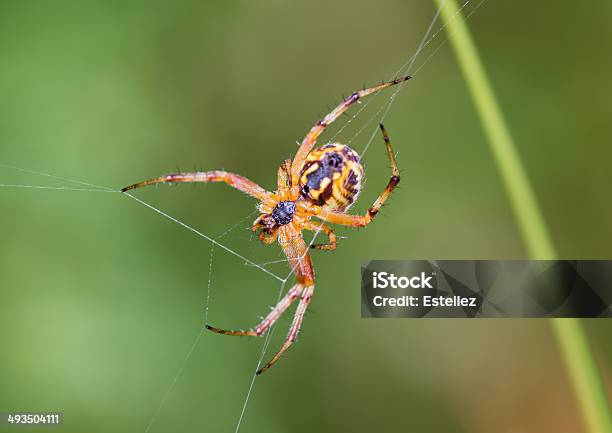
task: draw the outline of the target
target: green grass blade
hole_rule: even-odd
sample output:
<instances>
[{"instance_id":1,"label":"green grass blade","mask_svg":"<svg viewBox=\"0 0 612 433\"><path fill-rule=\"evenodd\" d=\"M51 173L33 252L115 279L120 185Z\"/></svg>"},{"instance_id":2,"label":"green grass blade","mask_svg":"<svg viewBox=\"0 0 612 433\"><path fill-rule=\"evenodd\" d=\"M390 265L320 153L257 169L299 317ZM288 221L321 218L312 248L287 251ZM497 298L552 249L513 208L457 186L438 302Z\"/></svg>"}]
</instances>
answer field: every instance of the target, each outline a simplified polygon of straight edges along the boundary
<instances>
[{"instance_id":1,"label":"green grass blade","mask_svg":"<svg viewBox=\"0 0 612 433\"><path fill-rule=\"evenodd\" d=\"M590 433L612 433L612 422L610 409L602 379L596 367L588 341L580 319L551 319L552 325L565 360L575 392L579 400L584 418Z\"/></svg>"},{"instance_id":2,"label":"green grass blade","mask_svg":"<svg viewBox=\"0 0 612 433\"><path fill-rule=\"evenodd\" d=\"M475 105L481 123L485 132L505 189L507 193L523 239L531 258L554 259L557 255L527 176L522 165L512 138L481 62L476 48L464 20L459 16L460 12L454 0L435 0L441 10L449 37ZM612 417L605 389L580 319L552 319L551 324L553 328L586 424L590 433L612 433Z\"/></svg>"},{"instance_id":3,"label":"green grass blade","mask_svg":"<svg viewBox=\"0 0 612 433\"><path fill-rule=\"evenodd\" d=\"M542 259L554 259L556 254L533 192L516 150L513 140L507 127L491 86L480 61L478 53L464 20L455 14L460 14L454 0L435 0L442 7L441 14L448 23L446 28L474 102L478 115L492 151L505 189L508 195L522 235L530 256Z\"/></svg>"}]
</instances>

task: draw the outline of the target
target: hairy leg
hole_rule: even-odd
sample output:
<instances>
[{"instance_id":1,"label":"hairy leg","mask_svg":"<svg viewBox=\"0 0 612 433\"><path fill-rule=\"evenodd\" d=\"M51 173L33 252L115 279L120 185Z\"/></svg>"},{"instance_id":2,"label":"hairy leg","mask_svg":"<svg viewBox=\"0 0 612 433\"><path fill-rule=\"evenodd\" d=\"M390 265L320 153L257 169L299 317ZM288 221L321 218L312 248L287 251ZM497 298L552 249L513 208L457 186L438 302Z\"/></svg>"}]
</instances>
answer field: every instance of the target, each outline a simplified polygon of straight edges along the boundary
<instances>
[{"instance_id":1,"label":"hairy leg","mask_svg":"<svg viewBox=\"0 0 612 433\"><path fill-rule=\"evenodd\" d=\"M291 179L290 175L291 165L291 160L285 160L281 165L278 170L277 181L277 186L278 190L280 190L287 187L287 186L291 186Z\"/></svg>"},{"instance_id":2,"label":"hairy leg","mask_svg":"<svg viewBox=\"0 0 612 433\"><path fill-rule=\"evenodd\" d=\"M160 177L151 179L122 188L122 192L147 186L160 183L198 183L223 182L257 199L262 200L268 193L265 189L248 179L240 175L228 172L215 170L215 171L187 173L173 173Z\"/></svg>"},{"instance_id":3,"label":"hairy leg","mask_svg":"<svg viewBox=\"0 0 612 433\"><path fill-rule=\"evenodd\" d=\"M302 292L304 288L300 283L294 285L269 313L255 328L248 330L226 330L214 327L206 323L206 329L207 329L216 333L227 335L242 336L259 336L266 332L269 327L273 325L284 312L297 298Z\"/></svg>"},{"instance_id":4,"label":"hairy leg","mask_svg":"<svg viewBox=\"0 0 612 433\"><path fill-rule=\"evenodd\" d=\"M293 321L286 339L285 342L271 360L264 366L255 373L257 374L261 374L273 366L284 353L297 339L301 326L305 312L311 300L315 286L309 286L303 289L301 296L300 301L296 310Z\"/></svg>"},{"instance_id":5,"label":"hairy leg","mask_svg":"<svg viewBox=\"0 0 612 433\"><path fill-rule=\"evenodd\" d=\"M302 167L306 158L312 149L321 133L341 115L347 111L352 105L365 96L375 93L389 87L409 80L411 76L405 76L382 84L377 86L359 91L353 93L315 125L311 129L302 142L293 160L291 171L292 180L294 185L297 184Z\"/></svg>"},{"instance_id":6,"label":"hairy leg","mask_svg":"<svg viewBox=\"0 0 612 433\"><path fill-rule=\"evenodd\" d=\"M336 236L332 229L328 226L321 222L308 221L304 226L305 230L310 230L315 232L322 231L328 238L328 243L314 244L309 246L314 249L325 250L335 250L337 244L336 240Z\"/></svg>"}]
</instances>

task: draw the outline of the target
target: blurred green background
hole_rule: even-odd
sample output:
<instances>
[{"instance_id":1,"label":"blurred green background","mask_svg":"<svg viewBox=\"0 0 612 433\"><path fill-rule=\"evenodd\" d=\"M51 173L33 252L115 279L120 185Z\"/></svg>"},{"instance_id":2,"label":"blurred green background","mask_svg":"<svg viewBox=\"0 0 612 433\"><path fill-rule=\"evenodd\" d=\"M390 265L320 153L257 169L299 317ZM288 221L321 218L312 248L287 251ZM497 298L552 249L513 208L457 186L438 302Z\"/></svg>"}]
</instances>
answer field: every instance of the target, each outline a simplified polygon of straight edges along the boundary
<instances>
[{"instance_id":1,"label":"blurred green background","mask_svg":"<svg viewBox=\"0 0 612 433\"><path fill-rule=\"evenodd\" d=\"M346 93L389 77L415 50L436 10L429 1L233 2L2 1L0 9L0 163L115 188L170 171L223 168L246 175L266 188L274 189L277 165L296 151L295 142ZM240 430L244 432L380 431L469 432L580 432L584 427L548 323L541 320L360 320L360 264L371 258L526 258L526 254L487 145L449 44L442 47L400 94L385 121L403 172L402 185L376 222L364 230L342 230L338 251L313 253L318 285L300 340L272 370L256 380ZM0 411L64 411L63 432L144 432L162 402L150 432L234 431L264 341L203 334L184 363L206 318L220 327L251 327L278 297L280 282L186 230L121 194L0 187L2 213L0 263ZM469 21L561 258L612 258L611 141L612 4L605 0L585 2L485 1ZM165 211L258 263L282 259L277 246L262 247L247 229L254 218L254 201L222 185L151 188L134 194ZM389 173L381 141L377 136L364 157L368 182L356 210L363 211L384 186ZM592 320L585 322L605 381L612 388L611 321ZM336 139L346 142L366 127L351 143L360 152L376 124L372 117L389 92L361 114ZM79 185L0 166L0 184L75 187ZM276 329L266 360L281 342L291 317L287 315ZM447 36L442 31L414 64L419 67ZM269 267L282 277L289 271L283 263ZM343 118L322 141L329 139L348 118Z\"/></svg>"}]
</instances>

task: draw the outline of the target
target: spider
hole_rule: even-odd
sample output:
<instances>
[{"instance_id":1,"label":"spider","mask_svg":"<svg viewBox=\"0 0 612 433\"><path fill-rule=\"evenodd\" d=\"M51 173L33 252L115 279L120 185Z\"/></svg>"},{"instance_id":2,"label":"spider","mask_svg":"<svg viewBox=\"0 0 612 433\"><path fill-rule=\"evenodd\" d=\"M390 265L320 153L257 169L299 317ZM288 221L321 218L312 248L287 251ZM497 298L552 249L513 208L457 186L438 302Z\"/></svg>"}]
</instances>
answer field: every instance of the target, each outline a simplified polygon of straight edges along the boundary
<instances>
[{"instance_id":1,"label":"spider","mask_svg":"<svg viewBox=\"0 0 612 433\"><path fill-rule=\"evenodd\" d=\"M173 173L134 184L123 188L122 192L159 183L194 182L224 182L260 201L258 208L261 214L253 223L252 228L262 243L270 244L278 240L296 278L295 284L259 324L248 330L225 330L206 324L207 329L219 334L239 336L262 336L299 297L299 302L285 342L271 360L255 373L260 374L269 369L297 339L305 312L314 293L315 274L307 246L302 236L303 230L322 231L327 237L327 243L309 245L312 249L335 250L337 244L335 232L324 222L353 227L364 227L370 223L400 181L400 174L387 132L381 123L380 127L393 173L385 188L365 215L351 215L346 212L358 197L364 177L364 170L358 154L348 146L340 143L330 143L313 150L318 137L333 122L361 98L406 81L412 77L406 76L353 93L322 119L313 126L303 140L293 160L285 160L278 169L277 180L277 191L270 192L243 176L225 171L217 171L185 173ZM312 216L323 222L311 221Z\"/></svg>"}]
</instances>

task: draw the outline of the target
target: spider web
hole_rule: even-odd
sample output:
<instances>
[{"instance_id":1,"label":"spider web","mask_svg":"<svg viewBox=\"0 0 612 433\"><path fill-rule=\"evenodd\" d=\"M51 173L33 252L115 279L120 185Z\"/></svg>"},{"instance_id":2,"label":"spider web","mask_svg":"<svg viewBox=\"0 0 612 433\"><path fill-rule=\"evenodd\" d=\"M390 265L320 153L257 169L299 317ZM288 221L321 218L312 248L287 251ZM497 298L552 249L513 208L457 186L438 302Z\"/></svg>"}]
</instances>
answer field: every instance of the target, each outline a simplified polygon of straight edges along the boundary
<instances>
[{"instance_id":1,"label":"spider web","mask_svg":"<svg viewBox=\"0 0 612 433\"><path fill-rule=\"evenodd\" d=\"M241 264L253 268L269 277L278 284L276 302L280 300L293 274L291 269L285 275L269 270L270 265L287 263L286 257L258 263L222 242L225 237L238 227L247 225L256 212L252 212L217 236L211 236L163 210L130 193L125 193L110 187L20 167L0 162L0 168L46 179L47 183L0 183L0 188L31 189L51 191L70 191L74 192L115 194L124 197L198 236L210 244L209 258L207 270L206 293L204 309L204 324L208 323L212 289L214 282L213 273L215 253L222 252L238 260ZM441 8L437 9L414 53L388 79L409 74L415 77L446 43L449 36L441 36L449 22L457 18L467 20L485 1L481 0L477 3L473 0L466 0L459 6L458 11L452 18L436 27ZM414 85L410 80L397 86L388 97L379 92L367 98L359 107L353 108L353 112L337 131L327 140L331 142L343 132L357 119L363 116L369 106L378 99L384 99L382 103L373 114L369 115L346 142L350 145L357 141L368 129L370 132L360 153L363 159L378 132L378 123L383 123L401 91L407 86ZM189 362L204 333L204 325L199 330L151 417L144 428L145 433L150 431ZM237 433L241 428L257 377L255 373L261 366L266 356L276 329L276 323L265 334L253 373L250 379L234 430ZM434 47L421 63L416 63L420 56L428 47ZM313 245L321 230L322 223L308 244ZM472 6L471 10L464 14L468 6Z\"/></svg>"}]
</instances>

